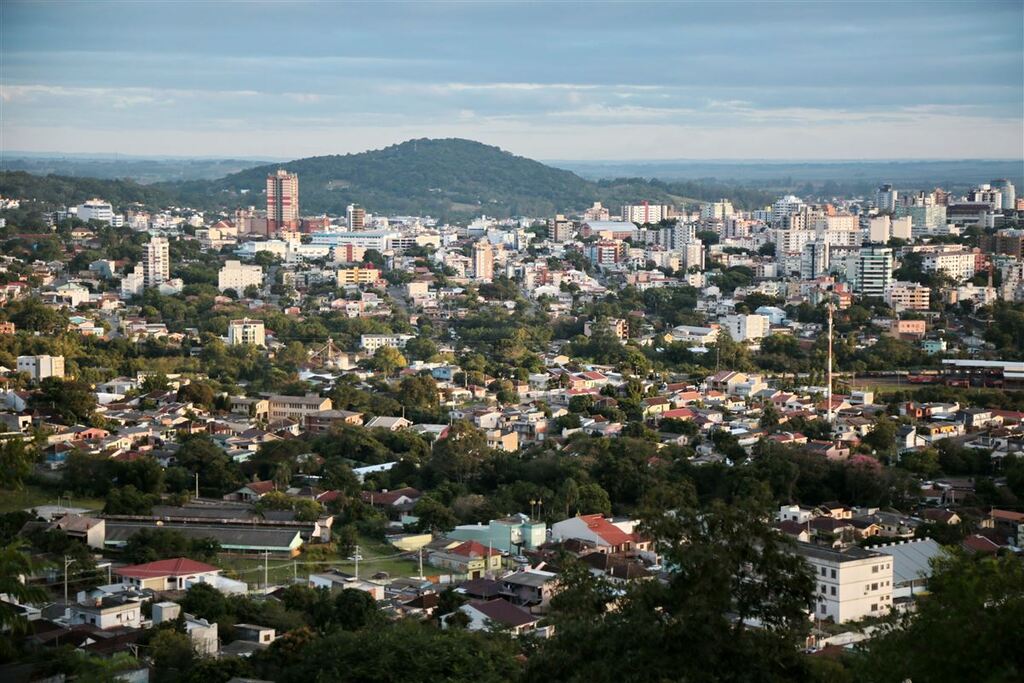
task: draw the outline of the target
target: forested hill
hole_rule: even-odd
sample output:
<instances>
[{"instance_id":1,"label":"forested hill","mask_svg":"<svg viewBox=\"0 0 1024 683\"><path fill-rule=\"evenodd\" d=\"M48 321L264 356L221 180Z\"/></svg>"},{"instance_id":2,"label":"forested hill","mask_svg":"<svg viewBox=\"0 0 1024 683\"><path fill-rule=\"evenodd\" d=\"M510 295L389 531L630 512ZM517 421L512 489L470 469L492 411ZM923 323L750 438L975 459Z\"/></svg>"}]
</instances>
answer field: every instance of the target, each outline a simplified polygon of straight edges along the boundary
<instances>
[{"instance_id":1,"label":"forested hill","mask_svg":"<svg viewBox=\"0 0 1024 683\"><path fill-rule=\"evenodd\" d=\"M473 141L460 139L418 139L372 151L355 154L321 156L255 167L215 180L198 180L141 185L130 181L31 175L19 172L0 173L0 192L5 196L29 197L57 204L74 204L96 195L119 205L136 201L149 204L175 204L204 209L224 209L263 204L267 174L282 168L299 174L301 211L305 215L324 213L343 214L348 203L359 203L372 213L430 215L444 219L466 218L483 214L499 217L517 215L544 216L581 210L600 200L614 211L622 204L645 200L680 205L692 200L711 200L729 196L740 208L755 208L771 201L772 195L755 189L730 187L711 181L682 181L674 183L643 179L587 180L571 173Z\"/></svg>"}]
</instances>

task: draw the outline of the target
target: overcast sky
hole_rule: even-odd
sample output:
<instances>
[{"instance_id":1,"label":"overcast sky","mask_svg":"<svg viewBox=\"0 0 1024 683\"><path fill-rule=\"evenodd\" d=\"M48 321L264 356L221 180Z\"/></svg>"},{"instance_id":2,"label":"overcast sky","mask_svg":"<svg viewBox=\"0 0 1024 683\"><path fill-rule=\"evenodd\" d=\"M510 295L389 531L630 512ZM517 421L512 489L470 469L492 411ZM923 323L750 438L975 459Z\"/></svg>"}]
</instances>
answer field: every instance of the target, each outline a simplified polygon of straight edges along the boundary
<instances>
[{"instance_id":1,"label":"overcast sky","mask_svg":"<svg viewBox=\"0 0 1024 683\"><path fill-rule=\"evenodd\" d=\"M698 159L1019 158L1024 156L1024 1L1003 2L597 3L374 3L30 2L0 1L1 150L228 156L295 157L361 151L416 137L467 137L539 159Z\"/></svg>"}]
</instances>

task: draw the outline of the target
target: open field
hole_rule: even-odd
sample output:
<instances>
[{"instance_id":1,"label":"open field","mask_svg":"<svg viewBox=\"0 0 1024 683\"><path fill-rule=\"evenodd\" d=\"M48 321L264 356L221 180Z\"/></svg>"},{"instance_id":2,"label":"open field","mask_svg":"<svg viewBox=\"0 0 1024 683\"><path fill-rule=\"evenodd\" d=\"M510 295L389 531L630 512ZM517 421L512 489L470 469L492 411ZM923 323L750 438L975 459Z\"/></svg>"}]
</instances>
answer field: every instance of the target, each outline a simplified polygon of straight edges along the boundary
<instances>
[{"instance_id":1,"label":"open field","mask_svg":"<svg viewBox=\"0 0 1024 683\"><path fill-rule=\"evenodd\" d=\"M355 562L344 559L337 553L332 543L324 546L313 546L311 551L304 553L293 559L270 558L266 561L267 577L270 583L290 583L294 578L302 579L313 573L329 568L336 568L348 573L355 573ZM360 557L359 566L359 577L367 578L379 572L387 572L391 578L418 575L419 570L417 558L407 559L402 552L384 543L362 536L359 542ZM223 554L215 562L224 569L226 574L253 585L262 584L264 579L264 561L262 557L243 556ZM431 566L424 561L423 571L426 576L449 573L451 571Z\"/></svg>"},{"instance_id":2,"label":"open field","mask_svg":"<svg viewBox=\"0 0 1024 683\"><path fill-rule=\"evenodd\" d=\"M55 490L47 489L27 483L22 489L14 490L6 489L0 490L0 513L4 513L21 510L41 505L57 505L59 493ZM60 503L65 506L86 508L92 510L102 510L105 504L104 500L81 497L62 497Z\"/></svg>"}]
</instances>

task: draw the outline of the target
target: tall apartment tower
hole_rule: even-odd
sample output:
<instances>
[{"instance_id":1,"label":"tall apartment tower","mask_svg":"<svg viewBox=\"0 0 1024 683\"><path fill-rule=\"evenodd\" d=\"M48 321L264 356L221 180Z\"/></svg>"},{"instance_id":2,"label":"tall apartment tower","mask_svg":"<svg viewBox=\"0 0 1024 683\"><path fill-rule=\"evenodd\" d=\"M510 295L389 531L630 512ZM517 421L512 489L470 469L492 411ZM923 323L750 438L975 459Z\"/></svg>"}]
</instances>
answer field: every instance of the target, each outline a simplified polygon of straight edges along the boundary
<instances>
[{"instance_id":1,"label":"tall apartment tower","mask_svg":"<svg viewBox=\"0 0 1024 683\"><path fill-rule=\"evenodd\" d=\"M898 199L898 191L894 189L891 184L886 184L879 187L876 193L876 205L879 211L888 212L894 212Z\"/></svg>"},{"instance_id":2,"label":"tall apartment tower","mask_svg":"<svg viewBox=\"0 0 1024 683\"><path fill-rule=\"evenodd\" d=\"M152 237L145 247L143 266L145 287L156 287L170 278L169 248L168 240L164 237Z\"/></svg>"},{"instance_id":3,"label":"tall apartment tower","mask_svg":"<svg viewBox=\"0 0 1024 683\"><path fill-rule=\"evenodd\" d=\"M492 245L486 240L477 241L473 246L473 261L474 279L489 282L493 279L494 261L494 257Z\"/></svg>"},{"instance_id":4,"label":"tall apartment tower","mask_svg":"<svg viewBox=\"0 0 1024 683\"><path fill-rule=\"evenodd\" d=\"M366 226L366 213L364 208L356 204L349 204L346 211L347 222L349 230L363 230Z\"/></svg>"},{"instance_id":5,"label":"tall apartment tower","mask_svg":"<svg viewBox=\"0 0 1024 683\"><path fill-rule=\"evenodd\" d=\"M856 270L854 280L857 293L863 296L872 296L881 298L892 285L893 263L893 250L889 247L873 244L863 245L856 260Z\"/></svg>"},{"instance_id":6,"label":"tall apartment tower","mask_svg":"<svg viewBox=\"0 0 1024 683\"><path fill-rule=\"evenodd\" d=\"M268 175L266 188L267 206L267 234L273 234L283 230L297 230L299 226L299 205L298 176L281 169L274 174Z\"/></svg>"},{"instance_id":7,"label":"tall apartment tower","mask_svg":"<svg viewBox=\"0 0 1024 683\"><path fill-rule=\"evenodd\" d=\"M1001 192L1001 208L1004 210L1014 210L1016 202L1016 195L1015 188L1011 181L1006 179L997 179L990 182L991 186Z\"/></svg>"}]
</instances>

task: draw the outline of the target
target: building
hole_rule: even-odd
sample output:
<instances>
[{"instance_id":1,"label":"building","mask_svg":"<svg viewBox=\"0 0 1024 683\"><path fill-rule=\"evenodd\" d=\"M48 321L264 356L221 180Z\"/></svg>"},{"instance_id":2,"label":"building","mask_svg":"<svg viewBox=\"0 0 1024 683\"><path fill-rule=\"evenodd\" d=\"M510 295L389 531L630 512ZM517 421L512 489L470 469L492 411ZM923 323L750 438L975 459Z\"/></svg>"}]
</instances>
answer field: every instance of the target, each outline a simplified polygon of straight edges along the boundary
<instances>
[{"instance_id":1,"label":"building","mask_svg":"<svg viewBox=\"0 0 1024 683\"><path fill-rule=\"evenodd\" d=\"M299 193L298 176L281 169L275 173L267 176L266 190L267 210L267 233L272 234L284 230L299 230Z\"/></svg>"},{"instance_id":2,"label":"building","mask_svg":"<svg viewBox=\"0 0 1024 683\"><path fill-rule=\"evenodd\" d=\"M166 238L157 236L152 238L145 246L143 265L145 287L156 287L170 279L169 243Z\"/></svg>"},{"instance_id":3,"label":"building","mask_svg":"<svg viewBox=\"0 0 1024 683\"><path fill-rule=\"evenodd\" d=\"M48 377L54 377L63 378L65 374L65 360L63 356L38 355L34 356L21 356L17 357L17 368L18 372L28 373L32 380L38 382Z\"/></svg>"},{"instance_id":4,"label":"building","mask_svg":"<svg viewBox=\"0 0 1024 683\"><path fill-rule=\"evenodd\" d=\"M621 215L623 221L639 224L651 224L658 223L663 219L669 217L672 209L666 205L651 205L648 201L644 201L640 204L636 205L626 205L622 206Z\"/></svg>"},{"instance_id":5,"label":"building","mask_svg":"<svg viewBox=\"0 0 1024 683\"><path fill-rule=\"evenodd\" d=\"M945 228L947 207L935 204L922 199L920 202L908 205L899 204L896 208L896 217L900 218L907 217L912 220L912 235L924 235L937 233Z\"/></svg>"},{"instance_id":6,"label":"building","mask_svg":"<svg viewBox=\"0 0 1024 683\"><path fill-rule=\"evenodd\" d=\"M142 605L140 601L126 596L115 595L95 599L87 602L71 605L69 611L69 625L73 626L87 624L104 630L118 628L140 628L142 619L141 610Z\"/></svg>"},{"instance_id":7,"label":"building","mask_svg":"<svg viewBox=\"0 0 1024 683\"><path fill-rule=\"evenodd\" d=\"M915 282L895 281L885 294L885 302L898 312L910 310L924 311L930 309L930 288Z\"/></svg>"},{"instance_id":8,"label":"building","mask_svg":"<svg viewBox=\"0 0 1024 683\"><path fill-rule=\"evenodd\" d=\"M474 541L484 546L489 546L501 551L516 554L525 549L530 550L535 549L546 541L546 526L543 522L532 520L524 514L517 514L507 518L489 520L488 524L470 524L457 526L447 534L450 538L461 541Z\"/></svg>"},{"instance_id":9,"label":"building","mask_svg":"<svg viewBox=\"0 0 1024 683\"><path fill-rule=\"evenodd\" d=\"M384 346L388 346L399 349L403 349L408 341L414 338L414 335L400 334L367 334L361 335L360 342L360 347L373 355L378 349Z\"/></svg>"},{"instance_id":10,"label":"building","mask_svg":"<svg viewBox=\"0 0 1024 683\"><path fill-rule=\"evenodd\" d=\"M478 542L469 540L447 549L436 550L429 555L429 562L434 566L449 569L458 574L465 574L471 579L480 578L489 572L500 570L501 566L502 554L499 549L486 546Z\"/></svg>"},{"instance_id":11,"label":"building","mask_svg":"<svg viewBox=\"0 0 1024 683\"><path fill-rule=\"evenodd\" d=\"M728 199L720 199L719 201L702 204L700 216L702 220L724 220L733 215L734 211L733 206Z\"/></svg>"},{"instance_id":12,"label":"building","mask_svg":"<svg viewBox=\"0 0 1024 683\"><path fill-rule=\"evenodd\" d=\"M114 573L121 578L122 583L142 589L150 589L155 591L182 590L187 588L186 582L198 582L204 577L212 577L219 576L221 570L214 566L182 557L143 564L126 566L115 569Z\"/></svg>"},{"instance_id":13,"label":"building","mask_svg":"<svg viewBox=\"0 0 1024 683\"><path fill-rule=\"evenodd\" d=\"M875 204L879 211L884 212L894 212L898 202L898 191L894 189L891 184L884 184L877 189L876 193Z\"/></svg>"},{"instance_id":14,"label":"building","mask_svg":"<svg viewBox=\"0 0 1024 683\"><path fill-rule=\"evenodd\" d=\"M316 394L308 394L304 396L273 395L268 400L269 421L289 419L302 423L307 415L332 409L332 399L320 397Z\"/></svg>"},{"instance_id":15,"label":"building","mask_svg":"<svg viewBox=\"0 0 1024 683\"><path fill-rule=\"evenodd\" d=\"M76 214L79 219L87 222L91 220L95 220L109 223L113 222L114 216L112 206L109 202L96 198L93 198L76 207Z\"/></svg>"},{"instance_id":16,"label":"building","mask_svg":"<svg viewBox=\"0 0 1024 683\"><path fill-rule=\"evenodd\" d=\"M891 287L893 266L893 254L891 248L872 244L863 246L860 250L855 263L854 283L855 291L862 296L884 297L885 292Z\"/></svg>"},{"instance_id":17,"label":"building","mask_svg":"<svg viewBox=\"0 0 1024 683\"><path fill-rule=\"evenodd\" d=\"M593 543L599 552L608 552L615 553L627 551L633 548L635 541L633 534L623 529L621 525L605 518L600 513L569 518L554 524L551 530L551 540L556 541L572 539Z\"/></svg>"},{"instance_id":18,"label":"building","mask_svg":"<svg viewBox=\"0 0 1024 683\"><path fill-rule=\"evenodd\" d=\"M736 314L723 317L720 322L723 329L728 330L733 340L738 341L754 341L768 336L770 332L770 322L768 316L756 314Z\"/></svg>"},{"instance_id":19,"label":"building","mask_svg":"<svg viewBox=\"0 0 1024 683\"><path fill-rule=\"evenodd\" d=\"M493 248L489 241L485 240L481 240L473 244L473 275L475 280L489 282L493 280L494 272L494 253Z\"/></svg>"},{"instance_id":20,"label":"building","mask_svg":"<svg viewBox=\"0 0 1024 683\"><path fill-rule=\"evenodd\" d=\"M1006 179L997 179L991 181L990 185L993 189L998 190L1001 194L1001 203L999 208L1003 210L1014 210L1016 205L1016 197L1015 188L1011 181Z\"/></svg>"},{"instance_id":21,"label":"building","mask_svg":"<svg viewBox=\"0 0 1024 683\"><path fill-rule=\"evenodd\" d=\"M135 265L134 269L123 276L120 285L120 296L125 299L137 296L141 296L145 288L145 269L142 263Z\"/></svg>"},{"instance_id":22,"label":"building","mask_svg":"<svg viewBox=\"0 0 1024 683\"><path fill-rule=\"evenodd\" d=\"M995 235L981 235L980 242L982 250L987 252L1012 256L1019 260L1024 258L1024 230L1018 229L1003 229L998 231Z\"/></svg>"},{"instance_id":23,"label":"building","mask_svg":"<svg viewBox=\"0 0 1024 683\"><path fill-rule=\"evenodd\" d=\"M595 202L592 207L586 210L583 215L583 219L586 221L608 221L610 218L610 214L608 209L602 206L602 202Z\"/></svg>"},{"instance_id":24,"label":"building","mask_svg":"<svg viewBox=\"0 0 1024 683\"><path fill-rule=\"evenodd\" d=\"M588 337L592 336L595 328L599 328L603 325L618 338L623 341L627 340L629 332L628 325L624 319L605 319L601 321L586 321L584 324L584 335Z\"/></svg>"},{"instance_id":25,"label":"building","mask_svg":"<svg viewBox=\"0 0 1024 683\"><path fill-rule=\"evenodd\" d=\"M886 615L892 608L893 576L893 559L888 555L854 546L842 550L805 543L797 543L797 553L805 559L810 567L815 580L814 610L816 619L831 619L836 623L842 623Z\"/></svg>"},{"instance_id":26,"label":"building","mask_svg":"<svg viewBox=\"0 0 1024 683\"><path fill-rule=\"evenodd\" d=\"M548 238L555 242L566 242L572 240L574 233L574 226L573 221L566 219L564 215L559 214L553 219L548 219L547 223L548 233Z\"/></svg>"},{"instance_id":27,"label":"building","mask_svg":"<svg viewBox=\"0 0 1024 683\"><path fill-rule=\"evenodd\" d=\"M239 296L243 295L246 289L251 286L259 288L263 283L263 271L261 266L243 264L237 260L227 260L218 273L218 289L222 292L231 289Z\"/></svg>"},{"instance_id":28,"label":"building","mask_svg":"<svg viewBox=\"0 0 1024 683\"><path fill-rule=\"evenodd\" d=\"M369 264L359 267L340 269L336 271L336 281L339 286L354 284L357 285L370 285L375 284L381 280L381 271Z\"/></svg>"},{"instance_id":29,"label":"building","mask_svg":"<svg viewBox=\"0 0 1024 683\"><path fill-rule=\"evenodd\" d=\"M347 225L350 230L361 230L365 228L366 224L366 213L364 208L355 204L349 204L346 209L346 219Z\"/></svg>"},{"instance_id":30,"label":"building","mask_svg":"<svg viewBox=\"0 0 1024 683\"><path fill-rule=\"evenodd\" d=\"M590 244L588 248L588 256L590 261L596 265L604 266L616 264L621 260L624 254L624 243L614 240L602 239Z\"/></svg>"},{"instance_id":31,"label":"building","mask_svg":"<svg viewBox=\"0 0 1024 683\"><path fill-rule=\"evenodd\" d=\"M782 226L789 217L800 210L805 206L803 201L798 197L791 195L787 195L773 203L771 211L771 219L772 225L777 227Z\"/></svg>"},{"instance_id":32,"label":"building","mask_svg":"<svg viewBox=\"0 0 1024 683\"><path fill-rule=\"evenodd\" d=\"M800 261L800 275L802 279L814 279L828 273L830 266L830 246L827 240L816 240L805 244L801 252Z\"/></svg>"},{"instance_id":33,"label":"building","mask_svg":"<svg viewBox=\"0 0 1024 683\"><path fill-rule=\"evenodd\" d=\"M977 259L975 253L965 250L951 251L927 252L923 254L922 267L926 272L941 272L954 279L960 281L974 277Z\"/></svg>"},{"instance_id":34,"label":"building","mask_svg":"<svg viewBox=\"0 0 1024 683\"><path fill-rule=\"evenodd\" d=\"M891 233L891 218L888 214L870 218L868 222L868 228L867 241L874 243L886 244L889 241Z\"/></svg>"},{"instance_id":35,"label":"building","mask_svg":"<svg viewBox=\"0 0 1024 683\"><path fill-rule=\"evenodd\" d=\"M245 318L230 321L228 328L228 341L230 345L237 345L250 344L254 346L266 346L265 328L264 321Z\"/></svg>"}]
</instances>

